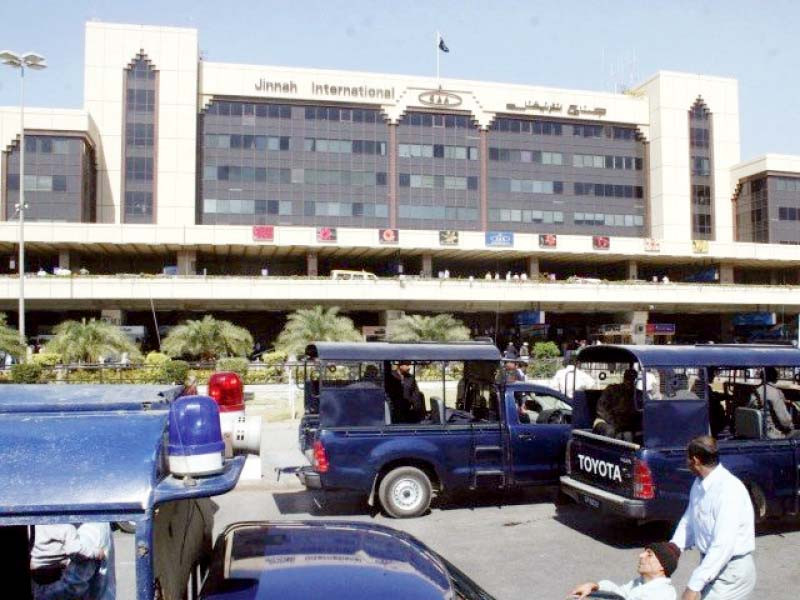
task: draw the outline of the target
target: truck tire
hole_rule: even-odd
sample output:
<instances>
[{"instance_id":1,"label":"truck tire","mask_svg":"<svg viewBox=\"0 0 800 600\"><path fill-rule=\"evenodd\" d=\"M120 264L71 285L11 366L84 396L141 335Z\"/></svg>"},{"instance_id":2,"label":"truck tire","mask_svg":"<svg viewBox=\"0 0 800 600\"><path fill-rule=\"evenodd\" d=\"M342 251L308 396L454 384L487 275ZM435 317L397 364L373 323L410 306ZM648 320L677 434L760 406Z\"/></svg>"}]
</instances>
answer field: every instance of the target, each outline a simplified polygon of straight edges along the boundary
<instances>
[{"instance_id":1,"label":"truck tire","mask_svg":"<svg viewBox=\"0 0 800 600\"><path fill-rule=\"evenodd\" d=\"M402 466L394 469L385 475L379 486L379 498L381 505L386 513L393 518L410 518L420 516L428 510L432 495L432 486L429 478L422 470L409 466Z\"/></svg>"}]
</instances>

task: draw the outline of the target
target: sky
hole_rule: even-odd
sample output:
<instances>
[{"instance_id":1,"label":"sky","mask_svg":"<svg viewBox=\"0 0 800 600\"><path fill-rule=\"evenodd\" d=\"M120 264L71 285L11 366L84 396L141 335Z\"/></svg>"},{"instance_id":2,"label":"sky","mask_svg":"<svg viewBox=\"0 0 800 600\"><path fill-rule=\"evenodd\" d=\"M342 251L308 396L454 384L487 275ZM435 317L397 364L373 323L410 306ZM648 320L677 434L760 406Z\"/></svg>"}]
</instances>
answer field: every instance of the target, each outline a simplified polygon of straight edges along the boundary
<instances>
[{"instance_id":1,"label":"sky","mask_svg":"<svg viewBox=\"0 0 800 600\"><path fill-rule=\"evenodd\" d=\"M439 30L451 52L441 57L441 77L447 77L610 92L646 79L660 69L732 77L739 80L741 143L743 161L767 153L800 154L800 3L785 0L655 1L606 0L559 2L524 1L348 0L316 0L231 2L198 0L162 1L40 0L30 3L0 1L0 49L37 52L46 56L49 68L26 77L26 106L81 108L83 100L84 24L88 20L197 28L203 57L211 61L435 76L435 34ZM10 68L0 68L0 106L19 104L19 77Z\"/></svg>"}]
</instances>

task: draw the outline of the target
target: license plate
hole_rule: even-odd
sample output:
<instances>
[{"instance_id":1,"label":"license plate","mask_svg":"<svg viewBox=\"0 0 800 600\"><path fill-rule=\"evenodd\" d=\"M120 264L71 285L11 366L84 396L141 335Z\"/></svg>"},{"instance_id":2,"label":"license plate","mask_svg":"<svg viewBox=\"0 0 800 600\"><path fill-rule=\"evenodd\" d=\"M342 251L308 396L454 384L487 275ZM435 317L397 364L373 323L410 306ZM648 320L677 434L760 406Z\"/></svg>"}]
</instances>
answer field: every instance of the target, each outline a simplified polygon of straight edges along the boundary
<instances>
[{"instance_id":1,"label":"license plate","mask_svg":"<svg viewBox=\"0 0 800 600\"><path fill-rule=\"evenodd\" d=\"M581 499L584 504L591 507L595 509L600 509L600 501L596 499L582 494Z\"/></svg>"}]
</instances>

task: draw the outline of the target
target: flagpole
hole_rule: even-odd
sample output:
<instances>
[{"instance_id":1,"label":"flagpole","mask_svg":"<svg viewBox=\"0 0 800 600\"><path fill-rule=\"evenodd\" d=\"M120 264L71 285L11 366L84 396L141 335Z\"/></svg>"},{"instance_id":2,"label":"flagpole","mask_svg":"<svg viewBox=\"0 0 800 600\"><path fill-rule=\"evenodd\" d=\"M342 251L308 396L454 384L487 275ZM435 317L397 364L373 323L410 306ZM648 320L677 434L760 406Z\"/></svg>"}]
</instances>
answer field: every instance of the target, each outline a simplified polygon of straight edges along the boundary
<instances>
[{"instance_id":1,"label":"flagpole","mask_svg":"<svg viewBox=\"0 0 800 600\"><path fill-rule=\"evenodd\" d=\"M441 86L440 81L440 51L439 47L440 39L440 34L437 29L436 36L435 48L436 56L436 72L437 84L439 87Z\"/></svg>"}]
</instances>

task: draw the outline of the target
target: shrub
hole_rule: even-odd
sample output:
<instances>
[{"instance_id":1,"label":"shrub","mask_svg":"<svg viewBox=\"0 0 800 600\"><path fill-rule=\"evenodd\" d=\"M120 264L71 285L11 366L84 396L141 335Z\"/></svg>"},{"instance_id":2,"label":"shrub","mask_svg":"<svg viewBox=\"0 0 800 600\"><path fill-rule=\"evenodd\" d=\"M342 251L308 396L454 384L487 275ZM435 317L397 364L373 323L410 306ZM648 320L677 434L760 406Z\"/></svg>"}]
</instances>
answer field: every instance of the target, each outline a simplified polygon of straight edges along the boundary
<instances>
[{"instance_id":1,"label":"shrub","mask_svg":"<svg viewBox=\"0 0 800 600\"><path fill-rule=\"evenodd\" d=\"M164 383L184 384L187 379L189 371L189 365L186 361L180 360L169 360L162 365L162 374Z\"/></svg>"},{"instance_id":2,"label":"shrub","mask_svg":"<svg viewBox=\"0 0 800 600\"><path fill-rule=\"evenodd\" d=\"M544 379L553 377L560 366L559 358L560 354L558 346L553 342L538 342L534 344L527 372L528 376L535 379Z\"/></svg>"},{"instance_id":3,"label":"shrub","mask_svg":"<svg viewBox=\"0 0 800 600\"><path fill-rule=\"evenodd\" d=\"M216 371L231 371L237 373L244 379L247 373L249 362L246 358L236 357L228 357L224 358L220 358L216 363Z\"/></svg>"},{"instance_id":4,"label":"shrub","mask_svg":"<svg viewBox=\"0 0 800 600\"><path fill-rule=\"evenodd\" d=\"M61 363L61 357L58 353L41 352L32 355L32 362L39 365L43 367L54 367Z\"/></svg>"},{"instance_id":5,"label":"shrub","mask_svg":"<svg viewBox=\"0 0 800 600\"><path fill-rule=\"evenodd\" d=\"M12 379L15 383L32 384L38 382L42 374L42 366L33 362L26 363L21 363L12 365L11 370L11 375Z\"/></svg>"},{"instance_id":6,"label":"shrub","mask_svg":"<svg viewBox=\"0 0 800 600\"><path fill-rule=\"evenodd\" d=\"M170 357L163 353L153 351L155 352L149 352L145 358L144 363L147 366L160 366L167 362L171 361Z\"/></svg>"}]
</instances>

